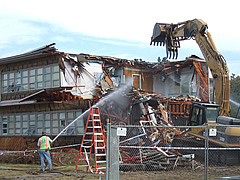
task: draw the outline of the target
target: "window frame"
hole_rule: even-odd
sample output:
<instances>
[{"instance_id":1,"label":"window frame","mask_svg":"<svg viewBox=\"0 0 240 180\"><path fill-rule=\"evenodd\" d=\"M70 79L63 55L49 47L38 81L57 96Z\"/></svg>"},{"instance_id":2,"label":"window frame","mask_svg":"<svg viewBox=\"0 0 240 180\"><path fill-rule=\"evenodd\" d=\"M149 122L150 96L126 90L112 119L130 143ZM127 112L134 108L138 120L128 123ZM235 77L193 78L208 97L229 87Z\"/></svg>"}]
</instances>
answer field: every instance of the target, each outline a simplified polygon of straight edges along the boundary
<instances>
[{"instance_id":1,"label":"window frame","mask_svg":"<svg viewBox=\"0 0 240 180\"><path fill-rule=\"evenodd\" d=\"M1 75L2 76L1 83L1 94L14 93L19 92L30 91L40 89L56 88L61 87L61 75L60 71L59 64L50 64L52 65L45 66L41 66L28 68L14 71L2 72ZM42 69L42 72L39 72L40 69ZM41 83L43 84L38 84Z\"/></svg>"}]
</instances>

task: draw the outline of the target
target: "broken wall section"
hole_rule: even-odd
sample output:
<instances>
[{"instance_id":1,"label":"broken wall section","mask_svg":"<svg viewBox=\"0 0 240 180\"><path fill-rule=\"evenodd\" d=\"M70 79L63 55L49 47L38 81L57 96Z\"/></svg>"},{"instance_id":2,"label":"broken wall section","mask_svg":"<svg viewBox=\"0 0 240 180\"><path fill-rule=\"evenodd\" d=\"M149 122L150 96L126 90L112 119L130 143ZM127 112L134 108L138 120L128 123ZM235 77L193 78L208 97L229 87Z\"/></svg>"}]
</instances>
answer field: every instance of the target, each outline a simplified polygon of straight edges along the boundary
<instances>
[{"instance_id":1,"label":"broken wall section","mask_svg":"<svg viewBox=\"0 0 240 180\"><path fill-rule=\"evenodd\" d=\"M155 66L155 72L153 76L153 91L157 93L162 94L162 96L170 97L185 96L190 95L200 99L205 102L209 101L208 80L208 68L205 60L199 58L195 56L191 56L182 61L178 61L163 63L159 64Z\"/></svg>"}]
</instances>

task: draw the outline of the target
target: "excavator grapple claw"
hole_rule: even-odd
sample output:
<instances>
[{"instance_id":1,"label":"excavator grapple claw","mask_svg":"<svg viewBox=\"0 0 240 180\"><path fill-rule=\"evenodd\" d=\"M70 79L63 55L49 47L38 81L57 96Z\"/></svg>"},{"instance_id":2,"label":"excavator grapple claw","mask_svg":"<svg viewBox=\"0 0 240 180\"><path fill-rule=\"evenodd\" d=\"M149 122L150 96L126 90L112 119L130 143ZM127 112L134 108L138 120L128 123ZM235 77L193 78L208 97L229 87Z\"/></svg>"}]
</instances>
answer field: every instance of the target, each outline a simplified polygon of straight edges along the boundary
<instances>
[{"instance_id":1,"label":"excavator grapple claw","mask_svg":"<svg viewBox=\"0 0 240 180\"><path fill-rule=\"evenodd\" d=\"M168 24L160 23L156 23L153 30L153 34L151 38L151 42L150 45L156 45L165 46L166 44L166 54L167 58L171 59L177 59L178 55L178 48L179 43L176 39L172 37L171 33L172 25Z\"/></svg>"}]
</instances>

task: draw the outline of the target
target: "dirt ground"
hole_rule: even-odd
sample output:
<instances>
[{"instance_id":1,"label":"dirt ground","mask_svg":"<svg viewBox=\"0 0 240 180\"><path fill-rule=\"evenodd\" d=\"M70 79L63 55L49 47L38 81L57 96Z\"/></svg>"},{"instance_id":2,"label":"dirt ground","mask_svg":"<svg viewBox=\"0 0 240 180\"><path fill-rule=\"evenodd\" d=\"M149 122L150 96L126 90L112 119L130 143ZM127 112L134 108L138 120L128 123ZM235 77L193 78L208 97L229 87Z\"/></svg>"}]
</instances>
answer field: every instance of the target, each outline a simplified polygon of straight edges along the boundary
<instances>
[{"instance_id":1,"label":"dirt ground","mask_svg":"<svg viewBox=\"0 0 240 180\"><path fill-rule=\"evenodd\" d=\"M16 179L21 180L60 180L58 179L65 180L89 180L102 179L106 179L106 175L104 173L103 175L93 174L89 172L83 171L79 171L75 172L73 166L65 167L63 166L54 168L53 172L47 172L41 173L39 168L35 166L31 168L24 165L16 165L0 164L0 180L12 180ZM159 171L152 171L120 172L120 180L170 180L175 179L182 180L199 180L204 179L204 168L200 168L195 170L188 168L184 168L178 167L173 170L163 171L165 170ZM208 175L208 179L212 180L214 179L218 179L218 177L235 176L240 176L240 166L232 166L230 167L209 167Z\"/></svg>"}]
</instances>

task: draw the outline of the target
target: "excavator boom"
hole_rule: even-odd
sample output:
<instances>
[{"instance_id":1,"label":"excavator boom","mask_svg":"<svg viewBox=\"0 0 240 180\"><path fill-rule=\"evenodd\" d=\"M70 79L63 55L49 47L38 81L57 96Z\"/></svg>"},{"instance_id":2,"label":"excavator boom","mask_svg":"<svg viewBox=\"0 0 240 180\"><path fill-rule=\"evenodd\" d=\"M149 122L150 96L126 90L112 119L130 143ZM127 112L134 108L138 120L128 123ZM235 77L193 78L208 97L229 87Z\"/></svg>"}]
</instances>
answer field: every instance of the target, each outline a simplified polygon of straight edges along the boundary
<instances>
[{"instance_id":1,"label":"excavator boom","mask_svg":"<svg viewBox=\"0 0 240 180\"><path fill-rule=\"evenodd\" d=\"M228 70L226 62L222 55L218 52L216 47L209 32L207 32L208 27L206 23L200 19L191 20L175 24L156 23L153 30L153 34L151 38L151 45L155 45L166 46L166 52L167 58L172 59L170 58L177 59L178 55L178 48L180 48L180 41L191 39L194 39L197 43L212 73L215 83L216 103L220 105L220 110L219 114L222 116L230 116L230 83Z\"/></svg>"}]
</instances>

